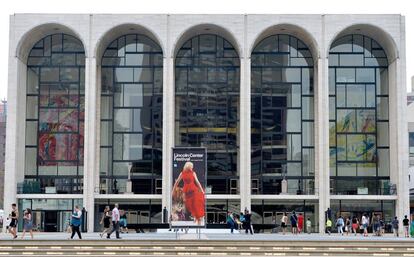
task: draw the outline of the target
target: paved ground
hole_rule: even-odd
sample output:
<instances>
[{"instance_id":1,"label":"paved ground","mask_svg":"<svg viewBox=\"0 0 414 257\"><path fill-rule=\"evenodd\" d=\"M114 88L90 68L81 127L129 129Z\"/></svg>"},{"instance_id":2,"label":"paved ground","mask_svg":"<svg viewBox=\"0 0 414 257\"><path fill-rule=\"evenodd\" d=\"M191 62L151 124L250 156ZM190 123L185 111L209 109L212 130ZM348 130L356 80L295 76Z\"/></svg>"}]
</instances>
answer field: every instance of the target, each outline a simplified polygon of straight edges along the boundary
<instances>
[{"instance_id":1,"label":"paved ground","mask_svg":"<svg viewBox=\"0 0 414 257\"><path fill-rule=\"evenodd\" d=\"M407 241L414 241L414 238L395 237L391 234L387 234L381 237L374 236L370 235L369 237L363 237L359 234L356 236L353 235L343 236L336 234L327 235L313 234L302 234L298 235L286 234L287 235L279 234L258 234L250 235L242 233L238 234L212 233L202 233L200 236L201 239L212 240L276 240L280 241L287 240L312 241L312 240L323 241L336 241L345 240L350 241L354 240L365 241L386 241L391 240L396 241L400 240ZM169 233L135 233L121 234L121 238L127 240L162 240L185 239L197 239L198 235L194 233L185 234L184 232L175 233L171 232ZM46 233L36 232L34 235L35 239L42 240L67 240L71 234L60 232L62 233ZM99 237L99 233L83 233L82 235L83 239L92 240L107 240L109 239ZM11 239L11 234L0 233L0 240L7 240ZM25 239L29 240L30 236L27 234ZM113 233L111 240L116 240ZM20 240L21 233L19 233L19 238L15 240Z\"/></svg>"}]
</instances>

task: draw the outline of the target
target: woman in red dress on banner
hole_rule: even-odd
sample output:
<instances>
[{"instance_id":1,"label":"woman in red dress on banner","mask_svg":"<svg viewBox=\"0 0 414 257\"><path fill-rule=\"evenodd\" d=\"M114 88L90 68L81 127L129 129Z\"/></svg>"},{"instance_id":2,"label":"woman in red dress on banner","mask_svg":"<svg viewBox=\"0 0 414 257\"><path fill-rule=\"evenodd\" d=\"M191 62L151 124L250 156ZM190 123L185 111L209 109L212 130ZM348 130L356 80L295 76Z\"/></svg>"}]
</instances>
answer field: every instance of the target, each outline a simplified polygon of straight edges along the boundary
<instances>
[{"instance_id":1,"label":"woman in red dress on banner","mask_svg":"<svg viewBox=\"0 0 414 257\"><path fill-rule=\"evenodd\" d=\"M194 220L197 225L200 225L205 214L205 197L203 188L200 183L197 177L196 173L193 169L193 162L186 162L179 176L175 182L172 190L173 194L173 198L176 199L180 197L173 192L177 192L177 188L182 179L183 185L182 189L183 195L181 196L183 200L186 212L190 213Z\"/></svg>"}]
</instances>

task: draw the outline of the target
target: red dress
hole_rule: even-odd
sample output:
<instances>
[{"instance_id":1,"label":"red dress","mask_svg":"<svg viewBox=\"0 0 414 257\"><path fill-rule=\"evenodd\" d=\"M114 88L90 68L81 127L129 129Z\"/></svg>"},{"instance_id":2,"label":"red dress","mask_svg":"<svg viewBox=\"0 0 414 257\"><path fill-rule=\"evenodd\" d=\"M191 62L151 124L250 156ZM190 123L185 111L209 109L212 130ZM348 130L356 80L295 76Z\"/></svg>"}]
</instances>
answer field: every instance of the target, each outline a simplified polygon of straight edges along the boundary
<instances>
[{"instance_id":1,"label":"red dress","mask_svg":"<svg viewBox=\"0 0 414 257\"><path fill-rule=\"evenodd\" d=\"M191 169L187 169L182 171L182 179L184 184L183 186L183 190L185 197L185 206L187 211L190 212L192 217L196 219L199 219L205 216L205 200L203 192L202 193L197 185L196 185L193 173L195 172Z\"/></svg>"},{"instance_id":2,"label":"red dress","mask_svg":"<svg viewBox=\"0 0 414 257\"><path fill-rule=\"evenodd\" d=\"M303 229L304 217L301 215L299 215L298 220L298 224L299 230L302 230Z\"/></svg>"}]
</instances>

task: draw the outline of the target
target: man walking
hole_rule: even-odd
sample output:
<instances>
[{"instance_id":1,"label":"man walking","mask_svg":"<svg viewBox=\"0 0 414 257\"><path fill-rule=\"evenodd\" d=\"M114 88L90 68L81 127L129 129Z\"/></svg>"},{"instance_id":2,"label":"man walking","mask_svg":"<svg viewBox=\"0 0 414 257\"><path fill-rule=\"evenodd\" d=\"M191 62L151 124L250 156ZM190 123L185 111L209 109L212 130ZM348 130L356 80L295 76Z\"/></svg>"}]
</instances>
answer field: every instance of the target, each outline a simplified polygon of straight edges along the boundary
<instances>
[{"instance_id":1,"label":"man walking","mask_svg":"<svg viewBox=\"0 0 414 257\"><path fill-rule=\"evenodd\" d=\"M245 210L245 216L244 214L245 221L244 223L245 227L245 231L246 235L250 230L250 234L254 235L253 234L251 226L251 215L248 210Z\"/></svg>"},{"instance_id":2,"label":"man walking","mask_svg":"<svg viewBox=\"0 0 414 257\"><path fill-rule=\"evenodd\" d=\"M409 236L409 220L407 215L405 215L403 220L404 236L408 238Z\"/></svg>"},{"instance_id":3,"label":"man walking","mask_svg":"<svg viewBox=\"0 0 414 257\"><path fill-rule=\"evenodd\" d=\"M119 230L120 226L119 221L120 223L120 214L118 208L118 204L116 203L112 211L112 219L113 227L111 231L107 235L107 239L110 239L110 235L114 232L116 233L116 237L117 239L121 239L119 235Z\"/></svg>"}]
</instances>

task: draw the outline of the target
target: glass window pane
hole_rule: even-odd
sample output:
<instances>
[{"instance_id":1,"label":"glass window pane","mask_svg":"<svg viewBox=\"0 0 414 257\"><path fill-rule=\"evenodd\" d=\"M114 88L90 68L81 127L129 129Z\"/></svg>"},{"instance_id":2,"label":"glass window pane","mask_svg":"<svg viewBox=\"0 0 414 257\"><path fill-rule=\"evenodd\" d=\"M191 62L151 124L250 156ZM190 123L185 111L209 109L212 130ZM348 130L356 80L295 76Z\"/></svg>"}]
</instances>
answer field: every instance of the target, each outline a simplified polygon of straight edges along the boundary
<instances>
[{"instance_id":1,"label":"glass window pane","mask_svg":"<svg viewBox=\"0 0 414 257\"><path fill-rule=\"evenodd\" d=\"M365 85L357 84L348 84L346 87L347 105L345 106L350 107L365 107Z\"/></svg>"},{"instance_id":2,"label":"glass window pane","mask_svg":"<svg viewBox=\"0 0 414 257\"><path fill-rule=\"evenodd\" d=\"M300 132L301 130L301 110L292 109L288 109L287 112L286 127L286 131L289 132Z\"/></svg>"}]
</instances>

